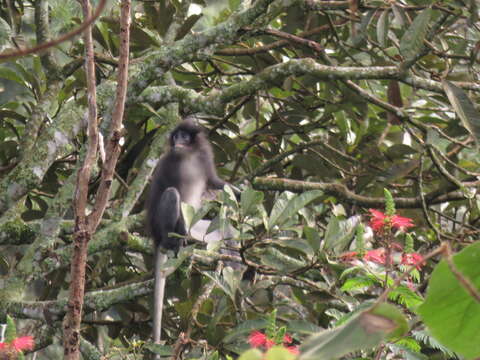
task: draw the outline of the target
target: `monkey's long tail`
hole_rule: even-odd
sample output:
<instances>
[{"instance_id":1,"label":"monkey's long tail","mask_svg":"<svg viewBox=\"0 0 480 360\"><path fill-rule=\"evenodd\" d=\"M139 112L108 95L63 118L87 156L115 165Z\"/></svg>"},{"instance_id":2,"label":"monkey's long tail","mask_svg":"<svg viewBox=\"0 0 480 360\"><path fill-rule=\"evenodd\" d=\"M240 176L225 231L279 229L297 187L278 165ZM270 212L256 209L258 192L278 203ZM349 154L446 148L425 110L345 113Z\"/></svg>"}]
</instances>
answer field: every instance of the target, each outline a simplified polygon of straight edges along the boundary
<instances>
[{"instance_id":1,"label":"monkey's long tail","mask_svg":"<svg viewBox=\"0 0 480 360\"><path fill-rule=\"evenodd\" d=\"M156 249L155 260L155 272L154 276L155 280L154 291L154 301L153 324L153 340L155 344L160 344L161 336L162 321L163 303L165 287L166 278L166 274L162 270L164 269L164 265L167 259L167 255L162 252L159 245ZM159 359L159 356L155 357Z\"/></svg>"}]
</instances>

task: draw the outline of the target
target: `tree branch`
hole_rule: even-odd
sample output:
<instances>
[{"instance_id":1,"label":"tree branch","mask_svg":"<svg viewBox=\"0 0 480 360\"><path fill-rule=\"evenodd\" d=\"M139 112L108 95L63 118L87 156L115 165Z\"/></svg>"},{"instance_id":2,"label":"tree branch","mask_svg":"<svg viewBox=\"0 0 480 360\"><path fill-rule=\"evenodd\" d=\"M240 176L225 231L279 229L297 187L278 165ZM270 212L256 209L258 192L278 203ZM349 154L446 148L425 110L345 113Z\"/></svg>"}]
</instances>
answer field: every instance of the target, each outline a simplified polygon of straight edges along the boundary
<instances>
[{"instance_id":1,"label":"tree branch","mask_svg":"<svg viewBox=\"0 0 480 360\"><path fill-rule=\"evenodd\" d=\"M254 179L252 183L253 187L259 190L293 191L297 193L309 190L321 190L328 194L338 197L342 201L358 205L364 207L381 208L385 206L385 201L383 197L369 197L357 194L348 189L345 185L337 183L316 183L294 180L278 178L271 178L259 177ZM459 200L464 200L466 196L460 191L453 191L448 193L444 191L440 191L441 195L438 195L439 191L434 191L425 195L426 201L430 205ZM398 197L395 198L395 204L397 208L420 208L422 203L421 198L418 196L410 198Z\"/></svg>"},{"instance_id":2,"label":"tree branch","mask_svg":"<svg viewBox=\"0 0 480 360\"><path fill-rule=\"evenodd\" d=\"M129 56L130 28L130 10L131 4L130 0L122 0L121 7L120 34L120 56L118 70L116 97L113 112L109 138L106 150L107 157L106 161L103 165L101 178L99 188L97 192L95 203L92 213L88 216L90 230L94 232L104 213L110 194L110 190L115 169L121 149L120 140L122 135L121 131L124 112L127 89Z\"/></svg>"},{"instance_id":3,"label":"tree branch","mask_svg":"<svg viewBox=\"0 0 480 360\"><path fill-rule=\"evenodd\" d=\"M91 26L84 33L86 59L85 64L87 88L88 108L88 142L87 151L82 168L78 172L77 184L75 192L74 202L75 220L74 249L70 272L71 278L67 311L63 324L64 330L64 360L78 360L80 356L80 326L84 301L85 273L87 258L87 247L92 234L86 213L88 198L88 184L90 179L91 169L95 162L99 139L97 119L96 86L94 55ZM84 18L88 19L91 12L90 0L82 0L82 6Z\"/></svg>"}]
</instances>

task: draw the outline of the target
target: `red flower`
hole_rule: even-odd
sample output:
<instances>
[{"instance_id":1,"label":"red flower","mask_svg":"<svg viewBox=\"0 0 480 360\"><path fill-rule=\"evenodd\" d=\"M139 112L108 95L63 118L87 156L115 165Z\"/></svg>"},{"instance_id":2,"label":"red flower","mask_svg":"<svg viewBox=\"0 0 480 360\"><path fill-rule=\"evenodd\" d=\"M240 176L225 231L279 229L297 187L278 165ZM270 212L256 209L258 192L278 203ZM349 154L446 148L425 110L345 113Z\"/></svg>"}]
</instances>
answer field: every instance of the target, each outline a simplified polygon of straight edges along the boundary
<instances>
[{"instance_id":1,"label":"red flower","mask_svg":"<svg viewBox=\"0 0 480 360\"><path fill-rule=\"evenodd\" d=\"M291 344L293 340L291 336L289 334L285 334L283 340L283 344L286 345Z\"/></svg>"},{"instance_id":2,"label":"red flower","mask_svg":"<svg viewBox=\"0 0 480 360\"><path fill-rule=\"evenodd\" d=\"M250 334L249 339L250 346L257 348L265 345L267 341L267 339L266 335L261 332L257 331L254 331Z\"/></svg>"},{"instance_id":3,"label":"red flower","mask_svg":"<svg viewBox=\"0 0 480 360\"><path fill-rule=\"evenodd\" d=\"M24 336L15 339L12 341L12 345L15 349L15 350L19 352L25 350L32 350L34 347L34 341L32 336Z\"/></svg>"},{"instance_id":4,"label":"red flower","mask_svg":"<svg viewBox=\"0 0 480 360\"><path fill-rule=\"evenodd\" d=\"M394 215L391 220L392 224L392 226L400 230L404 230L403 229L415 226L413 223L413 220L409 218L398 216L400 215Z\"/></svg>"},{"instance_id":5,"label":"red flower","mask_svg":"<svg viewBox=\"0 0 480 360\"><path fill-rule=\"evenodd\" d=\"M374 231L379 231L383 229L386 224L386 222L387 216L383 213L377 210L373 209L369 209L370 213L371 213L370 226Z\"/></svg>"},{"instance_id":6,"label":"red flower","mask_svg":"<svg viewBox=\"0 0 480 360\"><path fill-rule=\"evenodd\" d=\"M418 253L405 253L403 254L402 255L402 259L401 263L404 265L415 265L418 270L420 270L421 266L425 265L425 263L422 255Z\"/></svg>"},{"instance_id":7,"label":"red flower","mask_svg":"<svg viewBox=\"0 0 480 360\"><path fill-rule=\"evenodd\" d=\"M386 260L385 249L381 248L377 249L375 249L367 251L364 257L365 260L374 262L380 264L385 264Z\"/></svg>"},{"instance_id":8,"label":"red flower","mask_svg":"<svg viewBox=\"0 0 480 360\"><path fill-rule=\"evenodd\" d=\"M397 215L389 216L377 210L373 209L369 209L370 213L371 213L370 226L374 231L380 231L390 227L396 228L400 230L414 226L412 219L404 217Z\"/></svg>"},{"instance_id":9,"label":"red flower","mask_svg":"<svg viewBox=\"0 0 480 360\"><path fill-rule=\"evenodd\" d=\"M4 348L8 345L6 343L2 342L0 344L0 350L6 349Z\"/></svg>"},{"instance_id":10,"label":"red flower","mask_svg":"<svg viewBox=\"0 0 480 360\"><path fill-rule=\"evenodd\" d=\"M259 331L253 331L249 337L249 342L252 347L259 348L263 348L263 350L267 350L276 345L277 345L273 339L269 339L265 334ZM283 340L283 347L293 354L298 356L299 351L297 346L287 346L293 342L292 336L285 334Z\"/></svg>"}]
</instances>

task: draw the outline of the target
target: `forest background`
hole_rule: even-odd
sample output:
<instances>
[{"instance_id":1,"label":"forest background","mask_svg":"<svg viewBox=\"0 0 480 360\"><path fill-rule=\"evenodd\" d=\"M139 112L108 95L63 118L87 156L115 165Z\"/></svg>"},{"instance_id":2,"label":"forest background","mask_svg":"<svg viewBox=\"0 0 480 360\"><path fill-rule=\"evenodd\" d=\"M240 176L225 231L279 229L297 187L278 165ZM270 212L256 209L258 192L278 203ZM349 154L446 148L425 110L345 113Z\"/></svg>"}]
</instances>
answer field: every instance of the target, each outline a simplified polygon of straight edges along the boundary
<instances>
[{"instance_id":1,"label":"forest background","mask_svg":"<svg viewBox=\"0 0 480 360\"><path fill-rule=\"evenodd\" d=\"M42 359L77 358L79 348L84 359L142 359L152 352L179 359L291 359L480 359L480 243L479 160L480 116L476 106L479 98L480 25L477 1L397 1L243 0L220 1L186 0L100 1L91 12L87 0L4 0L0 6L0 298L0 323L9 323L0 344L1 356ZM167 133L185 116L193 116L206 128L214 149L219 175L242 190L239 199L227 188L195 214L184 208L189 224L201 218L212 219L212 229L232 228L234 253L221 251L227 244L206 244L190 240L178 257L170 260L164 312L163 346L151 345L152 244L145 230L143 205L151 173L166 144ZM34 345L18 342L27 336L33 337Z\"/></svg>"}]
</instances>

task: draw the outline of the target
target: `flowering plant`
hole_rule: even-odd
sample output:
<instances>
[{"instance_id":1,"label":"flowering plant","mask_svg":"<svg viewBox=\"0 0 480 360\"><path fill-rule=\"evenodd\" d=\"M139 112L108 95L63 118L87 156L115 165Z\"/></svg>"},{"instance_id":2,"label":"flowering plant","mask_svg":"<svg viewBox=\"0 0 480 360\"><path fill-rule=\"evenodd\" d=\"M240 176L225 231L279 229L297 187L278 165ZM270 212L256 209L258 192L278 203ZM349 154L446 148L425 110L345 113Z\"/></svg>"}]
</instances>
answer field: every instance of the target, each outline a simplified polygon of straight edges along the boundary
<instances>
[{"instance_id":1,"label":"flowering plant","mask_svg":"<svg viewBox=\"0 0 480 360\"><path fill-rule=\"evenodd\" d=\"M0 342L0 358L8 360L11 359L23 358L23 351L28 350L33 350L34 346L34 340L32 336L25 336L17 337L16 331L16 327L14 321L11 317L7 315L7 325L5 335L5 340L2 342Z\"/></svg>"},{"instance_id":2,"label":"flowering plant","mask_svg":"<svg viewBox=\"0 0 480 360\"><path fill-rule=\"evenodd\" d=\"M263 332L256 330L250 333L248 340L251 347L264 351L267 351L276 346L282 347L288 350L291 354L295 355L299 355L299 350L296 345L292 345L293 339L290 335L286 333L286 327L278 327L276 324L276 310L273 310L272 313L267 316L267 324L265 332Z\"/></svg>"},{"instance_id":3,"label":"flowering plant","mask_svg":"<svg viewBox=\"0 0 480 360\"><path fill-rule=\"evenodd\" d=\"M253 331L249 337L249 342L252 347L267 350L276 345L281 345L293 354L298 356L299 352L298 347L292 344L293 340L291 336L287 334L284 335L281 343L277 343L274 339L270 338L262 332L258 331Z\"/></svg>"},{"instance_id":4,"label":"flowering plant","mask_svg":"<svg viewBox=\"0 0 480 360\"><path fill-rule=\"evenodd\" d=\"M395 205L391 193L385 188L385 212L375 209L369 209L370 216L369 225L373 231L376 242L379 246L375 248L366 250L363 237L365 231L361 224L357 227L356 242L356 251L347 252L340 257L344 261L352 262L362 260L366 262L382 265L386 269L385 283L389 282L387 278L393 274L391 271L394 265L415 266L415 270L411 271L410 277L418 278L419 274L418 272L425 263L423 256L414 250L414 241L411 235L405 232L410 228L415 226L413 219L401 216L396 213ZM396 241L394 237L404 237L404 247Z\"/></svg>"}]
</instances>

